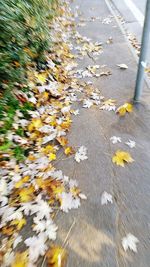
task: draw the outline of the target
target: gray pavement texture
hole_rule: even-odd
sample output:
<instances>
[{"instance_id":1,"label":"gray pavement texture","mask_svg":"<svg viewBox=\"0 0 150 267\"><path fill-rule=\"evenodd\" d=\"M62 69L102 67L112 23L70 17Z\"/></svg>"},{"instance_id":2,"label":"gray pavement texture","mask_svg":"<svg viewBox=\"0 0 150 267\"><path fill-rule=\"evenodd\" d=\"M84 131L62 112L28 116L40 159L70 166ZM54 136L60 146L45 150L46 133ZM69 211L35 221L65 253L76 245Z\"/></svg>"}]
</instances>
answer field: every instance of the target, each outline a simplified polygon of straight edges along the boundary
<instances>
[{"instance_id":1,"label":"gray pavement texture","mask_svg":"<svg viewBox=\"0 0 150 267\"><path fill-rule=\"evenodd\" d=\"M67 243L68 256L68 267L150 267L150 157L150 109L144 104L134 108L134 112L121 118L113 112L103 111L95 107L88 109L82 109L79 103L80 112L80 116L75 117L69 137L70 143L77 146L85 145L88 149L88 159L78 164L71 159L57 164L63 170L65 174L78 180L80 187L87 197L87 201L82 201L81 207L66 214L58 214L57 218L57 222L59 226L58 237L58 243L62 244L67 234L70 227L75 219L75 225L72 230ZM119 106L133 97L134 87L137 68L136 63L116 22L113 18L111 23L107 25L98 20L87 22L85 27L78 27L78 30L81 34L90 38L94 41L103 42L104 51L98 58L95 64L101 65L105 64L112 70L112 75L107 77L92 78L95 87L99 89L106 98L116 99ZM99 16L103 19L111 15L109 10L104 0L75 0L72 4L72 10L78 5L83 18L87 18ZM111 162L111 158L113 154L118 149L122 149L130 152L135 161L124 168L118 167ZM130 251L124 252L121 243L122 238L129 233L131 233L139 239L137 246L138 251L137 254ZM101 205L101 194L105 191L113 195L113 204ZM114 135L122 137L122 143L114 145L110 143L110 137ZM88 57L79 62L79 67L93 65L92 59ZM124 143L129 139L136 141L136 148L130 149ZM115 64L126 63L129 68L122 72ZM108 45L106 42L111 35L114 42ZM145 88L144 99L147 100L149 92Z\"/></svg>"}]
</instances>

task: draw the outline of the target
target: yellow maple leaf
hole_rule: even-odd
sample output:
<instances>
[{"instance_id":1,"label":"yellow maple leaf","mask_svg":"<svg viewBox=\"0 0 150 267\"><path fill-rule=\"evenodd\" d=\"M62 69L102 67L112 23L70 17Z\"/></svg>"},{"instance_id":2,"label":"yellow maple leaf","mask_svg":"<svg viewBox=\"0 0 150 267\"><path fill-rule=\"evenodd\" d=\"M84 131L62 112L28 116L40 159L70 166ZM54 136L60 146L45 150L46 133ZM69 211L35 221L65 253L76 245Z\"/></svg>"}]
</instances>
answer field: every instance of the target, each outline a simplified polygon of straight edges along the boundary
<instances>
[{"instance_id":1,"label":"yellow maple leaf","mask_svg":"<svg viewBox=\"0 0 150 267\"><path fill-rule=\"evenodd\" d=\"M31 187L21 189L21 191L19 193L20 198L21 202L26 202L30 201L33 197L34 187L33 186L29 186Z\"/></svg>"},{"instance_id":2,"label":"yellow maple leaf","mask_svg":"<svg viewBox=\"0 0 150 267\"><path fill-rule=\"evenodd\" d=\"M53 192L56 196L60 194L65 191L65 189L63 185L57 186L53 186L52 184L51 188L52 187Z\"/></svg>"},{"instance_id":3,"label":"yellow maple leaf","mask_svg":"<svg viewBox=\"0 0 150 267\"><path fill-rule=\"evenodd\" d=\"M12 264L11 263L11 267L27 267L28 265L28 252L27 251L20 253L18 252L16 253L15 258Z\"/></svg>"},{"instance_id":4,"label":"yellow maple leaf","mask_svg":"<svg viewBox=\"0 0 150 267\"><path fill-rule=\"evenodd\" d=\"M125 104L119 107L116 112L121 116L124 116L126 113L127 111L129 113L133 111L133 105L129 103L125 103Z\"/></svg>"},{"instance_id":5,"label":"yellow maple leaf","mask_svg":"<svg viewBox=\"0 0 150 267\"><path fill-rule=\"evenodd\" d=\"M48 264L49 267L64 267L66 264L67 256L67 252L63 248L57 246L53 247L54 248L48 250L46 254L46 256Z\"/></svg>"},{"instance_id":6,"label":"yellow maple leaf","mask_svg":"<svg viewBox=\"0 0 150 267\"><path fill-rule=\"evenodd\" d=\"M16 219L11 222L11 225L16 225L17 226L17 230L19 230L26 224L26 220L23 218L19 220Z\"/></svg>"},{"instance_id":7,"label":"yellow maple leaf","mask_svg":"<svg viewBox=\"0 0 150 267\"><path fill-rule=\"evenodd\" d=\"M45 92L47 91L43 92L41 95L41 98L42 102L45 101L47 101L49 97L49 92Z\"/></svg>"},{"instance_id":8,"label":"yellow maple leaf","mask_svg":"<svg viewBox=\"0 0 150 267\"><path fill-rule=\"evenodd\" d=\"M35 77L37 78L37 82L42 83L40 84L44 84L46 81L47 77L47 73L45 72L41 73L35 73Z\"/></svg>"},{"instance_id":9,"label":"yellow maple leaf","mask_svg":"<svg viewBox=\"0 0 150 267\"><path fill-rule=\"evenodd\" d=\"M70 120L69 120L62 122L61 127L63 129L69 130L68 129L70 128L71 124L72 121Z\"/></svg>"},{"instance_id":10,"label":"yellow maple leaf","mask_svg":"<svg viewBox=\"0 0 150 267\"><path fill-rule=\"evenodd\" d=\"M51 161L56 160L56 154L52 153L50 153L49 156L49 160Z\"/></svg>"},{"instance_id":11,"label":"yellow maple leaf","mask_svg":"<svg viewBox=\"0 0 150 267\"><path fill-rule=\"evenodd\" d=\"M40 150L43 152L43 153L47 155L47 154L51 153L55 153L56 152L56 148L55 147L51 145L48 145L44 147Z\"/></svg>"},{"instance_id":12,"label":"yellow maple leaf","mask_svg":"<svg viewBox=\"0 0 150 267\"><path fill-rule=\"evenodd\" d=\"M64 151L64 152L67 156L70 155L74 154L75 152L73 148L71 147L66 147Z\"/></svg>"},{"instance_id":13,"label":"yellow maple leaf","mask_svg":"<svg viewBox=\"0 0 150 267\"><path fill-rule=\"evenodd\" d=\"M22 179L15 183L15 188L19 188L30 179L30 176L26 176L22 178Z\"/></svg>"},{"instance_id":14,"label":"yellow maple leaf","mask_svg":"<svg viewBox=\"0 0 150 267\"><path fill-rule=\"evenodd\" d=\"M124 163L132 163L134 160L129 153L125 151L117 150L115 154L112 158L112 162L116 164L117 165L124 167Z\"/></svg>"},{"instance_id":15,"label":"yellow maple leaf","mask_svg":"<svg viewBox=\"0 0 150 267\"><path fill-rule=\"evenodd\" d=\"M34 118L34 120L33 118L31 122L28 126L29 133L30 132L34 131L32 130L36 130L41 127L42 127L42 122L40 118Z\"/></svg>"}]
</instances>

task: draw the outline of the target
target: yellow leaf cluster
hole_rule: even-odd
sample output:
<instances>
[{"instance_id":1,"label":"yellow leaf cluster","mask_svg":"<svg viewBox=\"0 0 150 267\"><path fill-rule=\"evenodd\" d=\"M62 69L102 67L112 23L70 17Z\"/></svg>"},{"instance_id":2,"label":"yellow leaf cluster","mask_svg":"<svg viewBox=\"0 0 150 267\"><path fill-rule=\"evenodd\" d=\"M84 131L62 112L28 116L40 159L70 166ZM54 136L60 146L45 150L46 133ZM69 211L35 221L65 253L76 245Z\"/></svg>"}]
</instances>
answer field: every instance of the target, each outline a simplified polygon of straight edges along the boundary
<instances>
[{"instance_id":1,"label":"yellow leaf cluster","mask_svg":"<svg viewBox=\"0 0 150 267\"><path fill-rule=\"evenodd\" d=\"M41 152L47 155L51 153L56 153L56 148L52 145L48 145L44 147L41 149Z\"/></svg>"},{"instance_id":2,"label":"yellow leaf cluster","mask_svg":"<svg viewBox=\"0 0 150 267\"><path fill-rule=\"evenodd\" d=\"M22 188L19 193L20 201L22 202L26 202L31 201L33 197L34 187L32 186L30 186L26 188Z\"/></svg>"},{"instance_id":3,"label":"yellow leaf cluster","mask_svg":"<svg viewBox=\"0 0 150 267\"><path fill-rule=\"evenodd\" d=\"M11 224L12 225L16 225L17 226L17 230L21 230L24 225L26 224L26 221L23 217L21 220L17 220L17 219L12 221Z\"/></svg>"},{"instance_id":4,"label":"yellow leaf cluster","mask_svg":"<svg viewBox=\"0 0 150 267\"><path fill-rule=\"evenodd\" d=\"M129 103L125 103L125 104L119 107L116 112L121 116L124 116L126 113L127 111L129 113L133 111L133 105Z\"/></svg>"},{"instance_id":5,"label":"yellow leaf cluster","mask_svg":"<svg viewBox=\"0 0 150 267\"><path fill-rule=\"evenodd\" d=\"M120 166L124 167L125 163L132 163L134 160L129 153L125 151L117 150L115 154L112 158L112 162L119 166Z\"/></svg>"},{"instance_id":6,"label":"yellow leaf cluster","mask_svg":"<svg viewBox=\"0 0 150 267\"><path fill-rule=\"evenodd\" d=\"M34 120L33 118L31 122L28 126L28 131L31 132L34 130L36 130L41 127L42 127L42 122L40 118L34 118Z\"/></svg>"},{"instance_id":7,"label":"yellow leaf cluster","mask_svg":"<svg viewBox=\"0 0 150 267\"><path fill-rule=\"evenodd\" d=\"M36 179L36 182L39 187L40 188L47 191L48 195L49 194L53 199L55 194L55 196L58 195L60 193L62 193L65 189L63 185L60 181L58 181L51 179L46 179L44 180L40 177Z\"/></svg>"}]
</instances>

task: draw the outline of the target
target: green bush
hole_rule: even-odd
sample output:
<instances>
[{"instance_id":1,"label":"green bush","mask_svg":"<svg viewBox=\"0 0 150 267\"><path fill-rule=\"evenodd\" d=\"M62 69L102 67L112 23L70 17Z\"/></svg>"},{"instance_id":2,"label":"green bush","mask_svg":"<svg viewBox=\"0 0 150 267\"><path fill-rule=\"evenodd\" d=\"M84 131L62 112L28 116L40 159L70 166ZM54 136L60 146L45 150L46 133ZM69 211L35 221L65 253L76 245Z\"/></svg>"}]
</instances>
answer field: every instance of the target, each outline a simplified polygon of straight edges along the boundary
<instances>
[{"instance_id":1,"label":"green bush","mask_svg":"<svg viewBox=\"0 0 150 267\"><path fill-rule=\"evenodd\" d=\"M55 13L57 0L1 0L0 5L0 30L1 34L0 41L0 58L1 56L0 65L0 118L1 122L0 133L1 136L0 141L0 151L3 152L9 151L10 155L14 155L17 160L22 160L26 154L26 150L18 145L15 144L7 140L7 132L14 131L17 135L24 136L24 129L20 128L16 130L13 127L13 123L16 110L20 110L26 119L29 117L28 110L33 110L34 106L30 102L21 103L16 97L14 93L15 89L20 90L24 92L28 91L27 71L30 66L42 65L45 60L45 55L50 45L50 34L49 23Z\"/></svg>"},{"instance_id":2,"label":"green bush","mask_svg":"<svg viewBox=\"0 0 150 267\"><path fill-rule=\"evenodd\" d=\"M32 60L39 61L43 60L44 56L44 52L48 49L50 36L49 31L48 25L49 19L53 17L54 12L53 7L54 0L1 0L0 7L0 30L1 34L0 45L0 54L1 58L0 65L0 82L3 88L12 88L15 82L25 83L26 79L26 67Z\"/></svg>"}]
</instances>

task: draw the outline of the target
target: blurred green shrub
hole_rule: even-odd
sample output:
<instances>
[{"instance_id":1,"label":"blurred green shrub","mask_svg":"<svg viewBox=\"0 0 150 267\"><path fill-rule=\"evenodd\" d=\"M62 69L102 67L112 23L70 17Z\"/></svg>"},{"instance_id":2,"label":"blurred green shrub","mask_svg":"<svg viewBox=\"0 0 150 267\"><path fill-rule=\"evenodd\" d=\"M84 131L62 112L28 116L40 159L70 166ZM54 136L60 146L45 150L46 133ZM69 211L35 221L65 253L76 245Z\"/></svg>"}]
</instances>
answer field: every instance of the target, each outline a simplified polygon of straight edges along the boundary
<instances>
[{"instance_id":1,"label":"blurred green shrub","mask_svg":"<svg viewBox=\"0 0 150 267\"><path fill-rule=\"evenodd\" d=\"M50 28L49 30L50 21L56 13L57 5L57 0L1 0L0 5L0 30L1 34L0 39L0 122L0 149L1 153L10 151L15 156L17 160L23 160L27 150L15 144L7 139L7 133L11 131L13 127L14 116L15 116L17 110L21 111L25 118L28 118L28 110L34 109L33 105L28 102L23 103L18 100L14 93L16 88L24 92L28 91L27 75L28 67L31 66L42 66L45 61L45 55L47 50L49 50L50 42ZM15 131L17 135L24 136L24 129L20 128L12 131Z\"/></svg>"},{"instance_id":2,"label":"blurred green shrub","mask_svg":"<svg viewBox=\"0 0 150 267\"><path fill-rule=\"evenodd\" d=\"M26 65L33 61L42 61L44 58L44 52L48 49L50 36L49 29L49 21L53 16L55 12L53 6L56 1L54 0L1 0L0 7L0 30L1 34L0 41L0 81L2 88L12 87L15 82L24 83L26 79Z\"/></svg>"}]
</instances>

